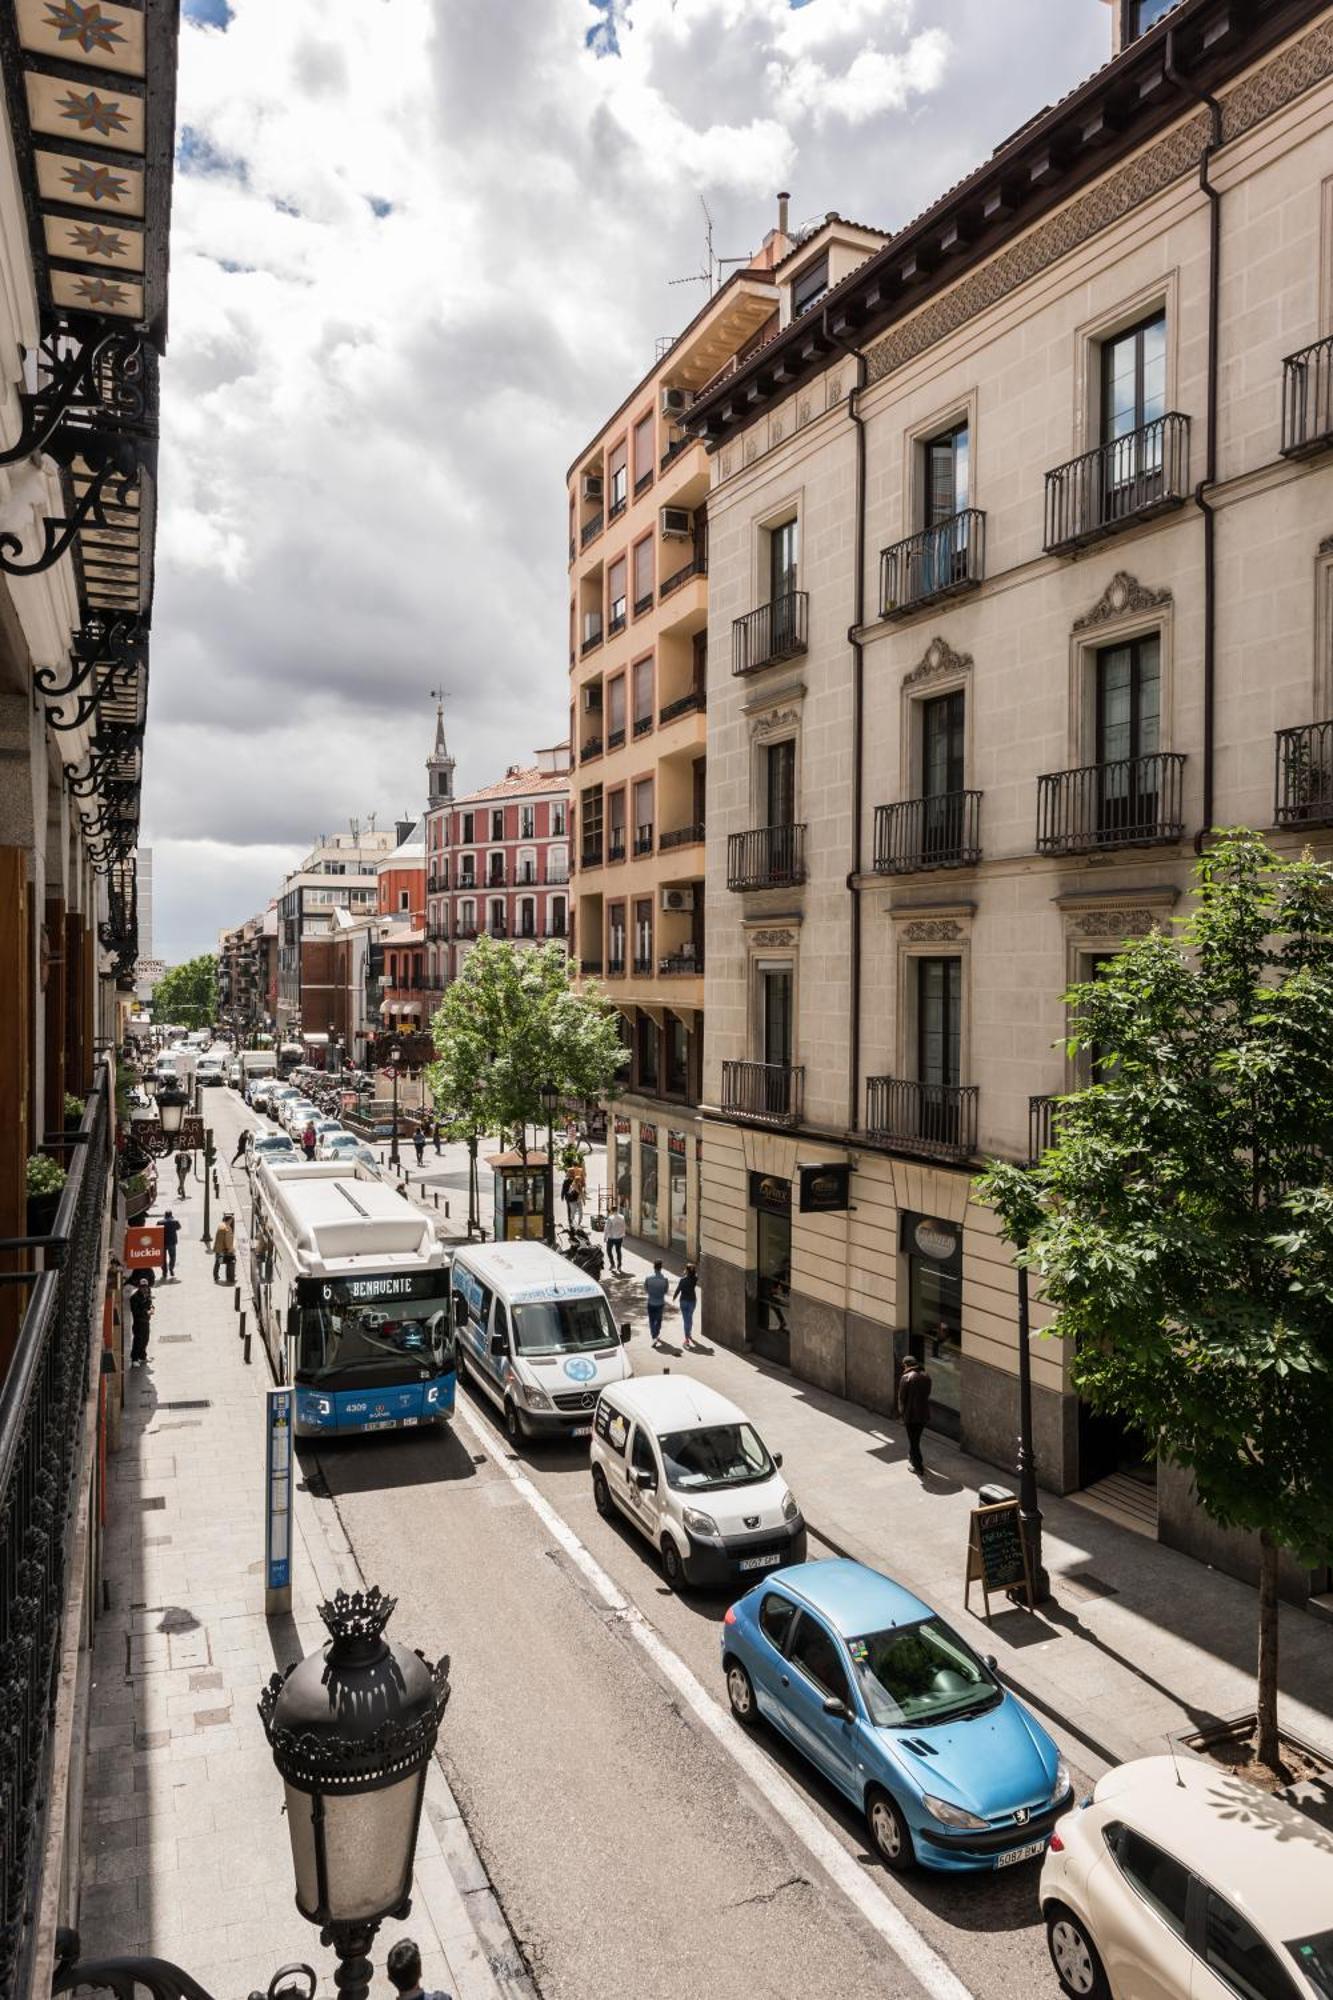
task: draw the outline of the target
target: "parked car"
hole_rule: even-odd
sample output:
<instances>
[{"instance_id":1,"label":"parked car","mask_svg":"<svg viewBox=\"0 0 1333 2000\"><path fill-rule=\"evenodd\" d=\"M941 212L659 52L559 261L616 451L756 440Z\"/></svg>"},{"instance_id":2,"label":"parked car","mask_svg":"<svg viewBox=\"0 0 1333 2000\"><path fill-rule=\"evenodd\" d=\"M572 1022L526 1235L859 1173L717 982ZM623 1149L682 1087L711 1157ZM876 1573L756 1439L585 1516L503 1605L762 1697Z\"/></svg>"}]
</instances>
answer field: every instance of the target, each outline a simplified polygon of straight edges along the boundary
<instances>
[{"instance_id":1,"label":"parked car","mask_svg":"<svg viewBox=\"0 0 1333 2000\"><path fill-rule=\"evenodd\" d=\"M206 1057L199 1061L196 1073L196 1079L199 1087L220 1087L224 1082L223 1069L221 1063Z\"/></svg>"},{"instance_id":2,"label":"parked car","mask_svg":"<svg viewBox=\"0 0 1333 2000\"><path fill-rule=\"evenodd\" d=\"M264 1112L268 1109L275 1086L272 1077L254 1076L246 1085L245 1094L247 1102L257 1111Z\"/></svg>"},{"instance_id":3,"label":"parked car","mask_svg":"<svg viewBox=\"0 0 1333 2000\"><path fill-rule=\"evenodd\" d=\"M266 1160L295 1157L296 1149L292 1139L285 1133L270 1133L257 1133L244 1154L244 1162L247 1172L252 1173L256 1166Z\"/></svg>"},{"instance_id":4,"label":"parked car","mask_svg":"<svg viewBox=\"0 0 1333 2000\"><path fill-rule=\"evenodd\" d=\"M1169 1755L1134 1760L1105 1774L1083 1806L1059 1825L1042 1868L1039 1894L1052 1960L1063 1992L1075 2000L1230 2000L1239 1994L1262 2000L1326 2000L1333 1991L1333 1836L1297 1808L1201 1758Z\"/></svg>"},{"instance_id":5,"label":"parked car","mask_svg":"<svg viewBox=\"0 0 1333 2000\"><path fill-rule=\"evenodd\" d=\"M809 1562L766 1579L726 1612L720 1639L730 1708L747 1727L763 1717L864 1813L876 1851L890 1869L995 1870L1038 1857L1071 1797L1069 1775L1054 1740L997 1678L992 1661L984 1660L927 1604L886 1576L848 1558Z\"/></svg>"},{"instance_id":6,"label":"parked car","mask_svg":"<svg viewBox=\"0 0 1333 2000\"><path fill-rule=\"evenodd\" d=\"M285 1100L279 1108L278 1114L279 1122L290 1133L295 1135L304 1130L305 1125L318 1115L317 1107L308 1099L296 1097Z\"/></svg>"},{"instance_id":7,"label":"parked car","mask_svg":"<svg viewBox=\"0 0 1333 2000\"><path fill-rule=\"evenodd\" d=\"M316 1158L322 1160L335 1160L358 1164L377 1169L381 1163L373 1149L354 1134L342 1131L328 1133L317 1148Z\"/></svg>"},{"instance_id":8,"label":"parked car","mask_svg":"<svg viewBox=\"0 0 1333 2000\"><path fill-rule=\"evenodd\" d=\"M807 1536L800 1508L780 1472L781 1454L771 1455L742 1410L707 1385L681 1374L634 1377L604 1389L597 1404L590 1453L594 1501L604 1518L619 1511L658 1552L669 1584L730 1585L762 1570L805 1561Z\"/></svg>"}]
</instances>

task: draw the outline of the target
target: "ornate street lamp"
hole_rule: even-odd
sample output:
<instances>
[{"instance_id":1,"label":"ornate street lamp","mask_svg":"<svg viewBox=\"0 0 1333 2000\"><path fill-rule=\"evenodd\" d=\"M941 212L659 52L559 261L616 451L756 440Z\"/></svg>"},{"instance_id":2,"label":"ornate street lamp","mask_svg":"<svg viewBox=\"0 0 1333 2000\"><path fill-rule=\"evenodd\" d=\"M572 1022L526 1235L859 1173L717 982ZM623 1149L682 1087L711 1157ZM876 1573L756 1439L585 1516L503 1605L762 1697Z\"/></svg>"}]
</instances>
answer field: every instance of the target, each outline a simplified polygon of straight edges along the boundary
<instances>
[{"instance_id":1,"label":"ornate street lamp","mask_svg":"<svg viewBox=\"0 0 1333 2000\"><path fill-rule=\"evenodd\" d=\"M296 1906L339 1955L335 1984L343 2000L366 2000L374 1972L368 1954L384 1917L406 1917L427 1770L450 1691L447 1656L434 1667L420 1654L386 1642L382 1634L397 1602L374 1588L351 1595L341 1591L320 1610L331 1637L325 1647L271 1680L260 1701L260 1714L283 1782L297 1888Z\"/></svg>"},{"instance_id":2,"label":"ornate street lamp","mask_svg":"<svg viewBox=\"0 0 1333 2000\"><path fill-rule=\"evenodd\" d=\"M396 1171L400 1171L398 1095L400 1067L403 1060L402 1048L396 1043L389 1049L388 1056L392 1079L392 1131L389 1164Z\"/></svg>"},{"instance_id":3,"label":"ornate street lamp","mask_svg":"<svg viewBox=\"0 0 1333 2000\"><path fill-rule=\"evenodd\" d=\"M171 1141L180 1137L190 1100L188 1094L174 1087L158 1088L155 1083L158 1119L163 1139ZM170 1145L164 1149L170 1152Z\"/></svg>"},{"instance_id":4,"label":"ornate street lamp","mask_svg":"<svg viewBox=\"0 0 1333 2000\"><path fill-rule=\"evenodd\" d=\"M555 1204L553 1126L554 1117L561 1095L559 1088L550 1080L540 1086L539 1095L547 1121L547 1177L544 1240L549 1247L555 1246Z\"/></svg>"}]
</instances>

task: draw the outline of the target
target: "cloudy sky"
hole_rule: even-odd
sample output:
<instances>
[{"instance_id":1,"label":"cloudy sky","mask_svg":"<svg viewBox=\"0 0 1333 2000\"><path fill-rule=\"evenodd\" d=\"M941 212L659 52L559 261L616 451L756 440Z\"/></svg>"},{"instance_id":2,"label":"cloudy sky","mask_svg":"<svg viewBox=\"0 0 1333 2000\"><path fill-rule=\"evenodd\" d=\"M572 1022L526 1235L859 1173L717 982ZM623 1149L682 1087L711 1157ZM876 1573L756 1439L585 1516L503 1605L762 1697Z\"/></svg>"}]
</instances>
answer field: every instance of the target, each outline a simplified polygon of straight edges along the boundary
<instances>
[{"instance_id":1,"label":"cloudy sky","mask_svg":"<svg viewBox=\"0 0 1333 2000\"><path fill-rule=\"evenodd\" d=\"M313 837L377 810L381 823L420 807L433 718L430 689L443 685L459 786L487 783L566 728L566 465L706 296L702 284L672 283L703 268L705 200L724 257L757 249L788 187L794 224L831 210L887 229L899 226L1107 55L1110 8L1100 0L450 0L185 0L145 829L155 853L155 951L171 961L213 946L218 928L260 910Z\"/></svg>"}]
</instances>

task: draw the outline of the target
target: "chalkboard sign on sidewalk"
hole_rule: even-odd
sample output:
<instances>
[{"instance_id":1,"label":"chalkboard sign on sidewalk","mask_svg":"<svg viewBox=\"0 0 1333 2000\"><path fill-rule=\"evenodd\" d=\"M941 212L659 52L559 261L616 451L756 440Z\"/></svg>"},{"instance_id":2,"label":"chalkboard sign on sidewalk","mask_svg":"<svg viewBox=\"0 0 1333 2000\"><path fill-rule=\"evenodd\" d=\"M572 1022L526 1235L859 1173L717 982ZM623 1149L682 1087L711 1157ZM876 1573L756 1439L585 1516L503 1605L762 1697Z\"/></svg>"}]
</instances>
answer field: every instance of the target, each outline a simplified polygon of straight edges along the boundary
<instances>
[{"instance_id":1,"label":"chalkboard sign on sidewalk","mask_svg":"<svg viewBox=\"0 0 1333 2000\"><path fill-rule=\"evenodd\" d=\"M1022 1587L1026 1592L1028 1607L1033 1608L1035 1597L1018 1501L1014 1499L975 1508L971 1511L964 1604L970 1610L970 1591L974 1582L980 1582L986 1607L985 1616L990 1617L990 1593Z\"/></svg>"}]
</instances>

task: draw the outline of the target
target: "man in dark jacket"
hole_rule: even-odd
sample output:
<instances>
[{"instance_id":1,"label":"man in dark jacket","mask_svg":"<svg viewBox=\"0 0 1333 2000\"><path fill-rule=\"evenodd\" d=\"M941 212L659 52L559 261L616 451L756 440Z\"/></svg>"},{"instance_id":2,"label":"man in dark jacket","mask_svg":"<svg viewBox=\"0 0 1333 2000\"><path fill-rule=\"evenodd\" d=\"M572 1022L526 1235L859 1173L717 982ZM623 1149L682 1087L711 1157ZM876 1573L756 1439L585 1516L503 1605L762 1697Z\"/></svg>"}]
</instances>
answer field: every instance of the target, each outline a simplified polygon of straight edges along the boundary
<instances>
[{"instance_id":1,"label":"man in dark jacket","mask_svg":"<svg viewBox=\"0 0 1333 2000\"><path fill-rule=\"evenodd\" d=\"M153 1305L151 1283L146 1274L140 1274L131 1293L130 1306L132 1333L130 1366L141 1367L146 1361L150 1336Z\"/></svg>"},{"instance_id":2,"label":"man in dark jacket","mask_svg":"<svg viewBox=\"0 0 1333 2000\"><path fill-rule=\"evenodd\" d=\"M932 1383L929 1373L914 1355L909 1354L905 1359L897 1390L897 1408L906 1428L910 1469L920 1476L925 1470L921 1447L921 1439L929 1417Z\"/></svg>"},{"instance_id":3,"label":"man in dark jacket","mask_svg":"<svg viewBox=\"0 0 1333 2000\"><path fill-rule=\"evenodd\" d=\"M180 1222L168 1208L164 1213L162 1224L164 1253L163 1270L163 1282L175 1281L176 1264L180 1231Z\"/></svg>"}]
</instances>

